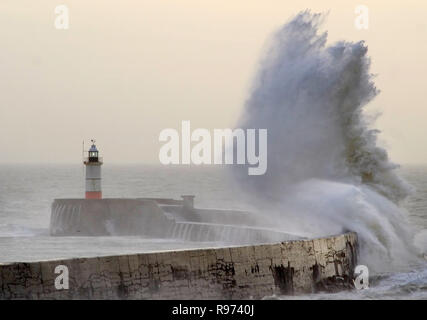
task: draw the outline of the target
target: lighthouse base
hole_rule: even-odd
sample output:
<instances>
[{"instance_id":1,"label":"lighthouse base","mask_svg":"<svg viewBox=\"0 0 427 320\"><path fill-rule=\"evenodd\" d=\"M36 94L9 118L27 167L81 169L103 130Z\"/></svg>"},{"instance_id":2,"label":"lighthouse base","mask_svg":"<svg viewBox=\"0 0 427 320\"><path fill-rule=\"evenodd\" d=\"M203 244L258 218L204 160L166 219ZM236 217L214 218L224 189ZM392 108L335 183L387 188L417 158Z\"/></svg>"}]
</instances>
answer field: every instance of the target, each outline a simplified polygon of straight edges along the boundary
<instances>
[{"instance_id":1,"label":"lighthouse base","mask_svg":"<svg viewBox=\"0 0 427 320\"><path fill-rule=\"evenodd\" d=\"M85 198L88 199L102 199L102 192L100 191L90 191L85 193Z\"/></svg>"}]
</instances>

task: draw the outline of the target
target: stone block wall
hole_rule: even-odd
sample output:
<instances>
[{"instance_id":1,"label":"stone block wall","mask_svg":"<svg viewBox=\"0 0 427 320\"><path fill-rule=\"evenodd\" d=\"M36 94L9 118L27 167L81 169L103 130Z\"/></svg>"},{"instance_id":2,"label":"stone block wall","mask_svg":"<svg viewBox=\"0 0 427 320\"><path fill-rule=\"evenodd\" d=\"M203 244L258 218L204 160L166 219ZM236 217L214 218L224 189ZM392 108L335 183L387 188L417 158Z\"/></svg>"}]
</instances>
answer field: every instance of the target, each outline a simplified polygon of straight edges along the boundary
<instances>
[{"instance_id":1,"label":"stone block wall","mask_svg":"<svg viewBox=\"0 0 427 320\"><path fill-rule=\"evenodd\" d=\"M357 258L357 236L354 232L341 235L309 240L297 240L278 243L235 247L190 250L170 251L114 256L22 263L0 264L0 299L251 299L259 299L273 294L282 295L315 292L319 290L337 290L351 287L351 281ZM54 271L57 265L66 265L69 271L69 290L59 290L55 288L55 278L59 276Z\"/></svg>"}]
</instances>

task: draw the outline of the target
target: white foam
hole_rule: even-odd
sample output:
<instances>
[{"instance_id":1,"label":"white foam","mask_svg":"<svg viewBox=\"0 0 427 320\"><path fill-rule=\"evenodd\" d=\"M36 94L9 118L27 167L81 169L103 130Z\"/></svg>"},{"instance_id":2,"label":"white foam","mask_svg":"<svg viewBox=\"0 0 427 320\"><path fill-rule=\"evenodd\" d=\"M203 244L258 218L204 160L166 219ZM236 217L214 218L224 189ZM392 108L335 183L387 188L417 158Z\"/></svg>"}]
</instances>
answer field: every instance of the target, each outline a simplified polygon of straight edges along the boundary
<instances>
[{"instance_id":1,"label":"white foam","mask_svg":"<svg viewBox=\"0 0 427 320\"><path fill-rule=\"evenodd\" d=\"M247 100L238 128L268 128L268 170L264 176L247 176L245 168L233 167L234 174L251 196L246 200L257 204L261 215L270 215L289 232L296 234L309 232L313 237L350 230L358 232L361 243L361 261L374 270L381 271L390 266L399 265L415 257L411 241L411 232L404 213L397 204L409 194L412 188L393 171L397 166L390 162L386 151L377 145L378 130L372 129L374 118L366 113L365 106L378 94L370 70L370 60L367 56L367 46L362 42L339 42L327 46L327 33L317 31L325 16L306 11L299 14L274 34L270 46L261 62L251 94Z\"/></svg>"}]
</instances>

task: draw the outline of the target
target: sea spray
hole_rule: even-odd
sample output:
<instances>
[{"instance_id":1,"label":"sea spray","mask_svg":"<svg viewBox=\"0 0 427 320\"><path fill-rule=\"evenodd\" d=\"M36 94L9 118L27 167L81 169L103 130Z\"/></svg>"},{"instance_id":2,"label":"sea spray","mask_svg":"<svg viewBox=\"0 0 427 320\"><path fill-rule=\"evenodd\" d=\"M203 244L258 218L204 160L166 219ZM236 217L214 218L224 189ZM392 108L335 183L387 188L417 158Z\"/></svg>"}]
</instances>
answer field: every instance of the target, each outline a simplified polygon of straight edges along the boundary
<instances>
[{"instance_id":1,"label":"sea spray","mask_svg":"<svg viewBox=\"0 0 427 320\"><path fill-rule=\"evenodd\" d=\"M321 236L352 230L358 233L361 245L360 262L379 272L390 266L403 265L414 257L406 215L397 205L410 193L410 187L393 171L397 166L390 162L386 151L378 146L376 142L379 131L371 128L374 120L365 113L364 108L378 93L370 70L370 60L367 56L367 46L362 42L355 43L342 41L327 46L327 33L317 31L326 16L305 11L299 14L274 34L270 46L261 62L251 93L246 103L238 128L268 128L268 170L264 176L246 176L244 169L233 167L234 175L266 219L272 219L286 231L302 235Z\"/></svg>"}]
</instances>

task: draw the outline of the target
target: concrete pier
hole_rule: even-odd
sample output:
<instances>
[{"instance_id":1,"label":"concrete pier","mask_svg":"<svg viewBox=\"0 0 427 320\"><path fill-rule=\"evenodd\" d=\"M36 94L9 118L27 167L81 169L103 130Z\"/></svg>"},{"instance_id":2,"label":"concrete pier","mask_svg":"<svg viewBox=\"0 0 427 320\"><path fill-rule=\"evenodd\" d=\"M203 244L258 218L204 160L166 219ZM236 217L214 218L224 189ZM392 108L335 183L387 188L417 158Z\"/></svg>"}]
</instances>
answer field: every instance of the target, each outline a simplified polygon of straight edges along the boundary
<instances>
[{"instance_id":1,"label":"concrete pier","mask_svg":"<svg viewBox=\"0 0 427 320\"><path fill-rule=\"evenodd\" d=\"M193 206L194 196L183 196L183 200L146 198L128 199L55 199L52 205L50 225L50 232L52 236L143 236L152 238L173 239L200 242L226 242L231 245L235 245L278 242L302 238L274 229L275 225L261 224L260 218L249 212L230 210L206 209L198 209Z\"/></svg>"},{"instance_id":2,"label":"concrete pier","mask_svg":"<svg viewBox=\"0 0 427 320\"><path fill-rule=\"evenodd\" d=\"M284 295L315 292L322 290L330 291L351 287L351 281L357 258L357 236L354 232L317 239L284 241L280 243L221 248L171 251L103 257L84 258L26 263L20 262L0 265L0 299L237 299L262 298L273 294ZM55 268L59 265L67 266L69 273L69 289L55 289L55 280L59 275L55 273Z\"/></svg>"}]
</instances>

